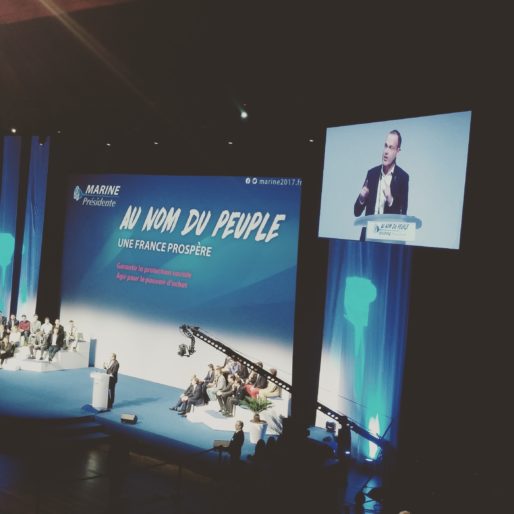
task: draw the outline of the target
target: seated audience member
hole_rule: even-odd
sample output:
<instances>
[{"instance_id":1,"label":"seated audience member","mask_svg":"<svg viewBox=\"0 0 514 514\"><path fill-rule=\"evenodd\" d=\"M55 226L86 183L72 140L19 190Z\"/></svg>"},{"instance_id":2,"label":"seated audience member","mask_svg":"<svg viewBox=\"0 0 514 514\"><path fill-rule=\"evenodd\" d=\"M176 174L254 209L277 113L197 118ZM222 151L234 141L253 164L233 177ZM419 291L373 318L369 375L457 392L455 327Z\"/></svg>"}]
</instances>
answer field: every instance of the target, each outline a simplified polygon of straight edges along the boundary
<instances>
[{"instance_id":1,"label":"seated audience member","mask_svg":"<svg viewBox=\"0 0 514 514\"><path fill-rule=\"evenodd\" d=\"M40 320L39 319L37 314L34 314L34 315L30 324L30 336L29 340L31 340L31 341L35 339L35 334L39 331L41 331L41 327L42 325Z\"/></svg>"},{"instance_id":2,"label":"seated audience member","mask_svg":"<svg viewBox=\"0 0 514 514\"><path fill-rule=\"evenodd\" d=\"M252 371L250 374L246 384L246 391L248 395L254 398L256 397L261 389L265 389L267 387L268 383L266 378L255 371ZM259 361L255 364L261 368L263 367L263 363Z\"/></svg>"},{"instance_id":3,"label":"seated audience member","mask_svg":"<svg viewBox=\"0 0 514 514\"><path fill-rule=\"evenodd\" d=\"M21 344L26 345L27 345L29 340L31 328L31 324L29 320L28 321L26 315L22 315L18 325L18 328L20 332L21 340Z\"/></svg>"},{"instance_id":4,"label":"seated audience member","mask_svg":"<svg viewBox=\"0 0 514 514\"><path fill-rule=\"evenodd\" d=\"M230 417L234 415L235 406L240 404L247 394L244 382L240 378L236 378L234 382L234 391L233 395L227 397L224 415Z\"/></svg>"},{"instance_id":5,"label":"seated audience member","mask_svg":"<svg viewBox=\"0 0 514 514\"><path fill-rule=\"evenodd\" d=\"M73 320L70 320L66 331L66 344L71 350L76 351L77 351L78 339L78 330Z\"/></svg>"},{"instance_id":6,"label":"seated audience member","mask_svg":"<svg viewBox=\"0 0 514 514\"><path fill-rule=\"evenodd\" d=\"M225 377L222 372L221 366L216 366L215 371L215 377L213 382L207 386L207 391L209 400L214 401L216 400L216 395L217 391L223 389L226 385L226 381Z\"/></svg>"},{"instance_id":7,"label":"seated audience member","mask_svg":"<svg viewBox=\"0 0 514 514\"><path fill-rule=\"evenodd\" d=\"M9 337L5 334L2 339L0 343L0 368L2 367L4 362L7 358L11 358L14 354L15 349L13 345L9 340Z\"/></svg>"},{"instance_id":8,"label":"seated audience member","mask_svg":"<svg viewBox=\"0 0 514 514\"><path fill-rule=\"evenodd\" d=\"M226 403L228 398L234 394L235 375L230 374L226 385L224 388L217 391L216 394L220 407L219 412L224 413L226 412Z\"/></svg>"},{"instance_id":9,"label":"seated audience member","mask_svg":"<svg viewBox=\"0 0 514 514\"><path fill-rule=\"evenodd\" d=\"M247 379L249 375L248 368L242 362L238 360L239 368L235 375L241 378L243 381Z\"/></svg>"},{"instance_id":10,"label":"seated audience member","mask_svg":"<svg viewBox=\"0 0 514 514\"><path fill-rule=\"evenodd\" d=\"M19 330L17 325L13 325L13 326L9 335L9 340L12 344L14 348L19 347L21 342L21 333Z\"/></svg>"},{"instance_id":11,"label":"seated audience member","mask_svg":"<svg viewBox=\"0 0 514 514\"><path fill-rule=\"evenodd\" d=\"M214 365L211 363L209 363L207 372L203 380L203 384L206 386L214 381L215 375Z\"/></svg>"},{"instance_id":12,"label":"seated audience member","mask_svg":"<svg viewBox=\"0 0 514 514\"><path fill-rule=\"evenodd\" d=\"M230 357L228 357L222 370L224 372L230 374L241 376L242 368L242 366L240 362Z\"/></svg>"},{"instance_id":13,"label":"seated audience member","mask_svg":"<svg viewBox=\"0 0 514 514\"><path fill-rule=\"evenodd\" d=\"M50 321L49 317L45 317L44 323L43 323L41 327L44 337L46 338L51 334L53 329L53 325L50 322Z\"/></svg>"},{"instance_id":14,"label":"seated audience member","mask_svg":"<svg viewBox=\"0 0 514 514\"><path fill-rule=\"evenodd\" d=\"M50 363L60 349L64 346L64 331L59 332L59 326L54 326L51 334L47 337L46 344L48 348L48 360Z\"/></svg>"},{"instance_id":15,"label":"seated audience member","mask_svg":"<svg viewBox=\"0 0 514 514\"><path fill-rule=\"evenodd\" d=\"M7 319L3 314L1 310L0 311L0 325L4 327L4 329L7 322Z\"/></svg>"},{"instance_id":16,"label":"seated audience member","mask_svg":"<svg viewBox=\"0 0 514 514\"><path fill-rule=\"evenodd\" d=\"M177 402L174 406L168 409L173 410L177 411L181 407L182 403L186 403L193 390L194 384L193 382L197 375L193 375L191 379L190 383L188 386L179 397L178 401Z\"/></svg>"},{"instance_id":17,"label":"seated audience member","mask_svg":"<svg viewBox=\"0 0 514 514\"><path fill-rule=\"evenodd\" d=\"M41 352L40 359L41 361L43 358L43 354L46 350L46 344L44 336L42 330L38 329L36 333L32 335L29 341L30 359L36 359L36 354L38 350Z\"/></svg>"},{"instance_id":18,"label":"seated audience member","mask_svg":"<svg viewBox=\"0 0 514 514\"><path fill-rule=\"evenodd\" d=\"M9 319L6 324L6 328L8 333L10 333L15 326L17 327L19 323L17 319L15 314L11 314Z\"/></svg>"},{"instance_id":19,"label":"seated audience member","mask_svg":"<svg viewBox=\"0 0 514 514\"><path fill-rule=\"evenodd\" d=\"M201 405L204 403L203 399L203 395L202 386L199 379L195 377L192 381L193 388L191 394L188 398L186 402L182 402L182 403L178 410L178 414L185 417L190 411L193 405Z\"/></svg>"},{"instance_id":20,"label":"seated audience member","mask_svg":"<svg viewBox=\"0 0 514 514\"><path fill-rule=\"evenodd\" d=\"M270 381L268 381L267 387L258 391L258 397L265 398L275 398L281 396L281 387L276 384ZM274 367L270 369L270 375L277 376L277 371Z\"/></svg>"},{"instance_id":21,"label":"seated audience member","mask_svg":"<svg viewBox=\"0 0 514 514\"><path fill-rule=\"evenodd\" d=\"M63 340L62 349L67 349L66 342L66 333L64 329L64 326L60 324L60 319L56 319L54 323L54 328L58 328L58 332L60 336L61 335Z\"/></svg>"},{"instance_id":22,"label":"seated audience member","mask_svg":"<svg viewBox=\"0 0 514 514\"><path fill-rule=\"evenodd\" d=\"M4 334L7 334L4 324L0 323L0 342L3 338Z\"/></svg>"}]
</instances>

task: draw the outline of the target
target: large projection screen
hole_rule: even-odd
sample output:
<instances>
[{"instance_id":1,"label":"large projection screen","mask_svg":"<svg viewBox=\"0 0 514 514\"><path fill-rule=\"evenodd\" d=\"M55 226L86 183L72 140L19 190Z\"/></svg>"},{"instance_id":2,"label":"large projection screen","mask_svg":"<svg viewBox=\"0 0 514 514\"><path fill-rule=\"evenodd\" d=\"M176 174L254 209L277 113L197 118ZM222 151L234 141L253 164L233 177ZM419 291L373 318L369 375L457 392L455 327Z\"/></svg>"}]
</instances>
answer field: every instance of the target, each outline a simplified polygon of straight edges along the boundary
<instances>
[{"instance_id":1,"label":"large projection screen","mask_svg":"<svg viewBox=\"0 0 514 514\"><path fill-rule=\"evenodd\" d=\"M401 228L408 222L412 223L412 233L401 243L405 245L459 249L471 119L471 111L461 112L327 128L326 136L322 194L319 229L319 236L333 239L362 240L362 225L370 215L378 215L380 221L374 224L375 236L381 235L377 242L396 242L394 234L402 236ZM391 160L396 162L387 184L386 177L379 172L388 164L384 161L387 138L392 131L397 131L401 137L399 149ZM391 205L376 205L377 194L388 184L392 193ZM358 197L366 185L368 196L365 208L358 209ZM368 226L367 236L373 236ZM398 144L398 139L394 139L393 146Z\"/></svg>"},{"instance_id":2,"label":"large projection screen","mask_svg":"<svg viewBox=\"0 0 514 514\"><path fill-rule=\"evenodd\" d=\"M253 361L262 361L265 368L275 367L280 377L291 383L294 316L301 180L288 178L126 175L73 175L68 185L62 276L61 316L63 322L73 319L83 335L96 341L95 366L99 367L115 351L121 364L120 373L176 387L184 387L195 373L203 378L208 363L223 364L225 355L206 343L196 340L195 353L190 356L178 356L178 345L191 343L178 328L183 324L197 326L205 333Z\"/></svg>"}]
</instances>

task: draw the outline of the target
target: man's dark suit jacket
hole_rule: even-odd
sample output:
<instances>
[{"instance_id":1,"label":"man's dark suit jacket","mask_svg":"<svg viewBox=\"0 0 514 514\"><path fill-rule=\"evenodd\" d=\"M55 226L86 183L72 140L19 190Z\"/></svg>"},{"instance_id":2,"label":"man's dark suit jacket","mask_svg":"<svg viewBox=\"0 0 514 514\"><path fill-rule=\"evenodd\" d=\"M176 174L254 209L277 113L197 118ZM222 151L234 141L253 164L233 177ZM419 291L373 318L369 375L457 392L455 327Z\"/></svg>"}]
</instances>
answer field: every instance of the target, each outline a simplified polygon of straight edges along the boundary
<instances>
[{"instance_id":1,"label":"man's dark suit jacket","mask_svg":"<svg viewBox=\"0 0 514 514\"><path fill-rule=\"evenodd\" d=\"M241 449L243 445L244 441L244 433L241 429L240 431L235 431L229 445L228 450L230 454L232 461L239 461L241 454Z\"/></svg>"},{"instance_id":2,"label":"man's dark suit jacket","mask_svg":"<svg viewBox=\"0 0 514 514\"><path fill-rule=\"evenodd\" d=\"M395 165L391 183L391 193L393 197L393 204L389 207L386 202L384 206L384 214L407 214L408 202L409 176L406 172L397 165ZM382 166L377 166L368 171L364 184L367 182L369 193L364 204L360 204L360 194L354 205L354 212L355 216L360 216L365 209L365 216L374 215L378 187Z\"/></svg>"},{"instance_id":3,"label":"man's dark suit jacket","mask_svg":"<svg viewBox=\"0 0 514 514\"><path fill-rule=\"evenodd\" d=\"M56 344L58 348L62 348L64 344L64 333L58 332L57 337ZM48 335L45 342L45 345L47 349L51 346L52 342L53 331L48 334Z\"/></svg>"},{"instance_id":4,"label":"man's dark suit jacket","mask_svg":"<svg viewBox=\"0 0 514 514\"><path fill-rule=\"evenodd\" d=\"M115 359L113 362L106 371L107 374L112 375L111 379L116 383L118 379L119 362Z\"/></svg>"},{"instance_id":5,"label":"man's dark suit jacket","mask_svg":"<svg viewBox=\"0 0 514 514\"><path fill-rule=\"evenodd\" d=\"M203 395L202 388L201 384L197 384L193 391L192 390L191 395L188 396L188 402L194 403L203 400Z\"/></svg>"}]
</instances>

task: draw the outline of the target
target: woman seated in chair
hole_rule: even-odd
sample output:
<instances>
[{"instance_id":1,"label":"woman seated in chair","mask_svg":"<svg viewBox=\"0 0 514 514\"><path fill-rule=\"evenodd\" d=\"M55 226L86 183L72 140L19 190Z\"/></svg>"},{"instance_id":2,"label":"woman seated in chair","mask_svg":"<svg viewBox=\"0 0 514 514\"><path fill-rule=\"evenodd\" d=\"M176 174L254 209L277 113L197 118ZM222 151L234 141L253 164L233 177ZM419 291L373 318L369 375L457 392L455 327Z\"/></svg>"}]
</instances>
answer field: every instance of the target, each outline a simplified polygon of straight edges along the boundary
<instances>
[{"instance_id":1,"label":"woman seated in chair","mask_svg":"<svg viewBox=\"0 0 514 514\"><path fill-rule=\"evenodd\" d=\"M280 386L270 381L268 381L266 388L258 390L258 397L265 398L276 398L281 396L281 390ZM276 368L270 368L270 374L276 378L277 372Z\"/></svg>"},{"instance_id":2,"label":"woman seated in chair","mask_svg":"<svg viewBox=\"0 0 514 514\"><path fill-rule=\"evenodd\" d=\"M247 380L245 388L248 395L254 398L258 395L259 391L266 388L268 386L268 382L265 376L261 375L255 371L252 371L248 379ZM259 361L255 364L261 368L263 367L263 363Z\"/></svg>"}]
</instances>

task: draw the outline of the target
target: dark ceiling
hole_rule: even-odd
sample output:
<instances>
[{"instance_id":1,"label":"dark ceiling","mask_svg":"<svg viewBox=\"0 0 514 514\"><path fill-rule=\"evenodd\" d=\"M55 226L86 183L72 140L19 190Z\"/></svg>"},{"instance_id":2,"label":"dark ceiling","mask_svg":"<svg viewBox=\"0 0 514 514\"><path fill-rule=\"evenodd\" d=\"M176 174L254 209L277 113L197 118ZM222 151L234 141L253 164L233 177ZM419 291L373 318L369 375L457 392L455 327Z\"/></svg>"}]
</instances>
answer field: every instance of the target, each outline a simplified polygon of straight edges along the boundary
<instances>
[{"instance_id":1,"label":"dark ceiling","mask_svg":"<svg viewBox=\"0 0 514 514\"><path fill-rule=\"evenodd\" d=\"M55 130L106 132L153 130L193 135L198 130L230 133L240 129L239 111L245 103L250 116L246 123L265 133L301 132L307 135L325 125L480 108L507 89L501 63L508 51L507 32L501 30L502 15L488 11L486 15L467 6L465 11L446 6L443 12L433 4L404 10L398 3L378 6L345 4L329 9L321 2L302 8L299 3L278 2L269 7L262 3L177 1L171 0L24 1L12 0L0 6L0 110L4 132L14 125L27 132L51 132ZM60 16L41 17L41 8L30 9L34 4L59 5L71 11ZM485 37L484 28L494 16L496 31ZM85 5L98 5L95 9L75 10Z\"/></svg>"}]
</instances>

